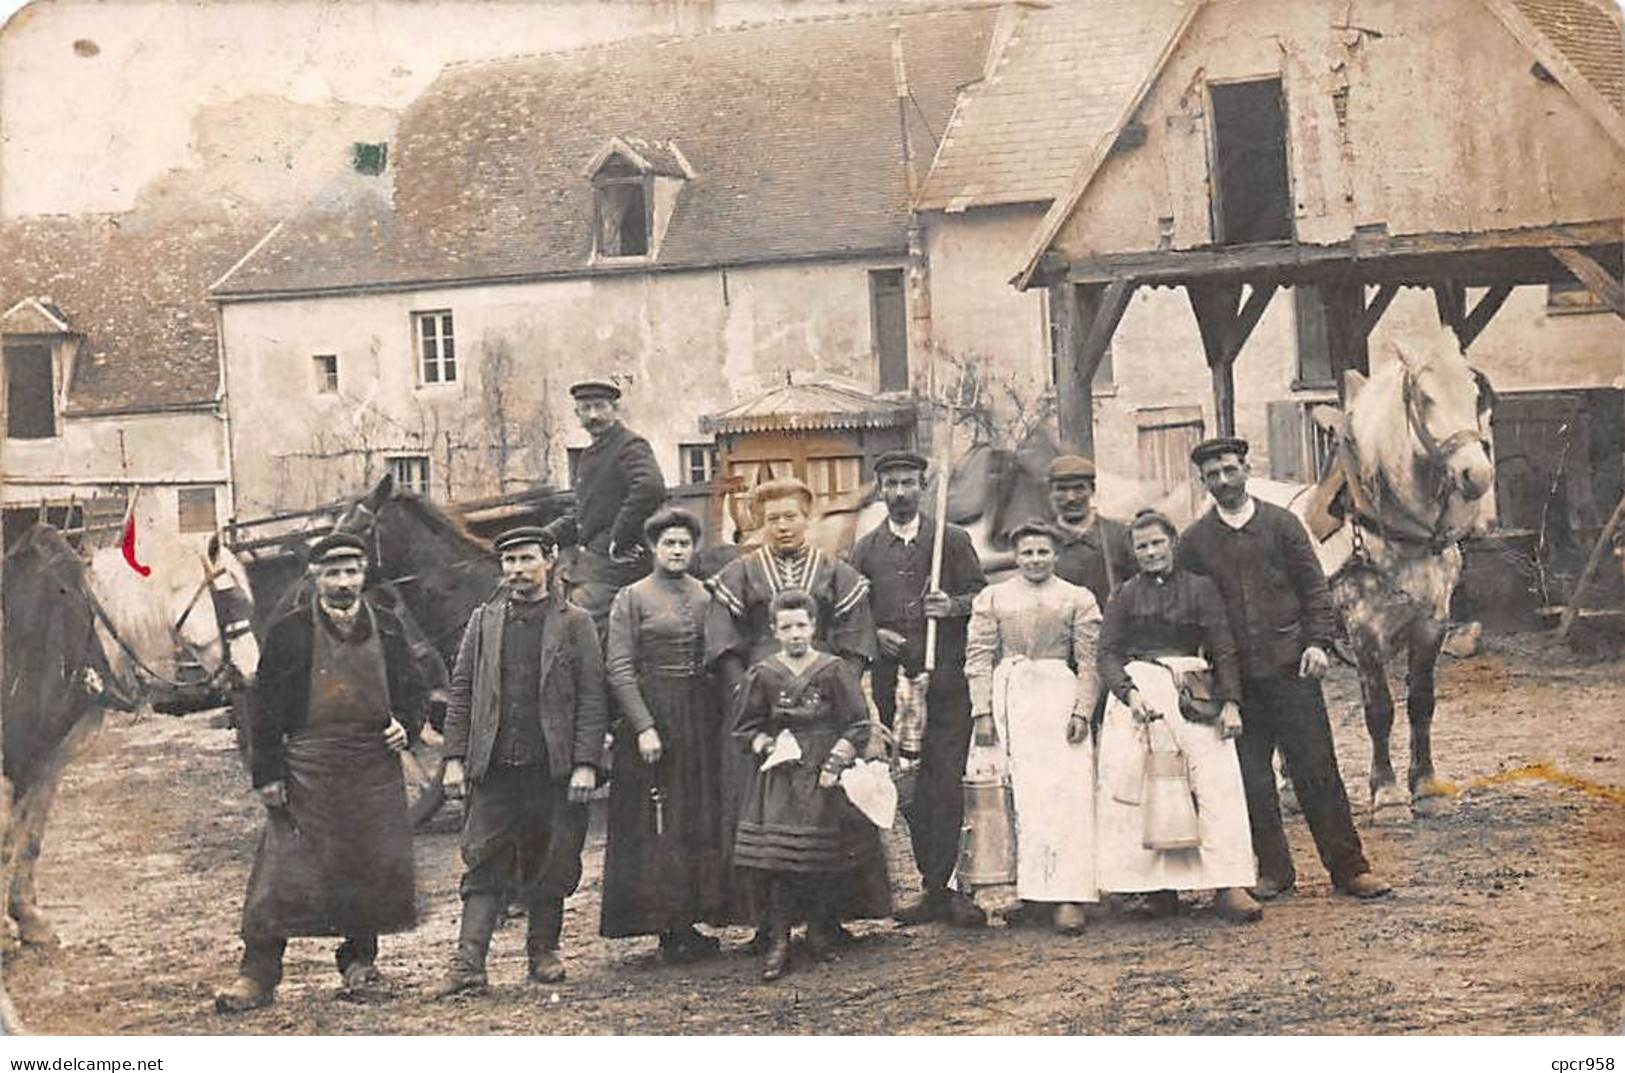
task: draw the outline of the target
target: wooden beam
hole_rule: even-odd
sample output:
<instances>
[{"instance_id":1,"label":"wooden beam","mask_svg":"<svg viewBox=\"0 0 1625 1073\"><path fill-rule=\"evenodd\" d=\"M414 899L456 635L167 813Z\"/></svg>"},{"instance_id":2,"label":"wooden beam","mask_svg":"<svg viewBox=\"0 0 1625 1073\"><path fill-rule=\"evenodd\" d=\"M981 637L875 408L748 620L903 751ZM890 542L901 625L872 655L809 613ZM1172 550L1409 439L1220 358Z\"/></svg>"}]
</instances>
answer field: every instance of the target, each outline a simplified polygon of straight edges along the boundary
<instances>
[{"instance_id":1,"label":"wooden beam","mask_svg":"<svg viewBox=\"0 0 1625 1073\"><path fill-rule=\"evenodd\" d=\"M1625 287L1602 265L1586 253L1578 249L1554 248L1550 252L1570 273L1619 316L1625 317Z\"/></svg>"},{"instance_id":2,"label":"wooden beam","mask_svg":"<svg viewBox=\"0 0 1625 1073\"><path fill-rule=\"evenodd\" d=\"M1218 435L1235 435L1233 362L1240 345L1232 343L1237 337L1241 288L1239 284L1229 283L1187 284L1187 295L1197 321L1212 381Z\"/></svg>"},{"instance_id":3,"label":"wooden beam","mask_svg":"<svg viewBox=\"0 0 1625 1073\"><path fill-rule=\"evenodd\" d=\"M1446 279L1436 281L1431 285L1440 324L1449 328L1459 336L1465 319L1465 288L1453 280Z\"/></svg>"},{"instance_id":4,"label":"wooden beam","mask_svg":"<svg viewBox=\"0 0 1625 1073\"><path fill-rule=\"evenodd\" d=\"M1496 277L1493 266L1512 253L1550 262L1541 252L1555 248L1577 248L1619 245L1625 221L1613 219L1560 224L1546 227L1492 231L1395 236L1375 235L1324 245L1284 242L1186 250L1151 250L1129 251L1073 259L1066 270L1074 283L1105 282L1128 275L1143 284L1178 285L1205 277L1262 275L1285 282L1312 281L1347 272L1352 261L1363 278L1374 283L1383 272L1390 281L1425 283L1441 274L1436 267L1428 275L1403 263L1444 258L1454 260L1468 254L1481 255L1474 274L1452 273L1465 283L1482 277L1488 282L1519 282L1509 276ZM1531 269L1529 283L1536 280L1532 264L1518 267Z\"/></svg>"},{"instance_id":5,"label":"wooden beam","mask_svg":"<svg viewBox=\"0 0 1625 1073\"><path fill-rule=\"evenodd\" d=\"M1459 344L1463 352L1467 350L1503 305L1514 288L1510 285L1500 285L1491 288L1479 299L1456 332Z\"/></svg>"},{"instance_id":6,"label":"wooden beam","mask_svg":"<svg viewBox=\"0 0 1625 1073\"><path fill-rule=\"evenodd\" d=\"M1082 454L1085 444L1092 449L1092 393L1089 384L1079 384L1077 356L1083 344L1084 328L1081 321L1079 292L1084 289L1064 280L1049 287L1049 310L1054 340L1054 374L1056 389L1057 421L1060 440L1067 451Z\"/></svg>"},{"instance_id":7,"label":"wooden beam","mask_svg":"<svg viewBox=\"0 0 1625 1073\"><path fill-rule=\"evenodd\" d=\"M1338 387L1340 404L1346 404L1345 391L1346 373L1351 370L1369 376L1369 351L1366 333L1361 330L1369 314L1364 297L1364 284L1358 281L1343 280L1339 282L1323 284L1318 288L1327 329L1327 341L1333 378ZM1371 308L1378 308L1375 300Z\"/></svg>"},{"instance_id":8,"label":"wooden beam","mask_svg":"<svg viewBox=\"0 0 1625 1073\"><path fill-rule=\"evenodd\" d=\"M1058 332L1057 402L1062 441L1072 452L1088 458L1094 458L1093 419L1093 384L1096 373L1136 286L1134 280L1118 279L1106 285L1075 286L1069 283L1059 285L1051 291L1053 303L1063 287L1072 293L1058 297L1066 318L1064 329ZM1064 322L1057 321L1058 330Z\"/></svg>"},{"instance_id":9,"label":"wooden beam","mask_svg":"<svg viewBox=\"0 0 1625 1073\"><path fill-rule=\"evenodd\" d=\"M1258 322L1279 287L1276 283L1251 284L1249 296L1237 315L1227 349L1228 361L1233 362Z\"/></svg>"},{"instance_id":10,"label":"wooden beam","mask_svg":"<svg viewBox=\"0 0 1625 1073\"><path fill-rule=\"evenodd\" d=\"M1362 337L1368 337L1399 291L1399 284L1386 283L1381 285L1369 305L1364 308L1358 328Z\"/></svg>"},{"instance_id":11,"label":"wooden beam","mask_svg":"<svg viewBox=\"0 0 1625 1073\"><path fill-rule=\"evenodd\" d=\"M1109 284L1097 302L1092 292L1080 296L1080 322L1088 328L1079 352L1078 374L1082 382L1092 387L1095 375L1137 285L1133 280L1118 279Z\"/></svg>"}]
</instances>

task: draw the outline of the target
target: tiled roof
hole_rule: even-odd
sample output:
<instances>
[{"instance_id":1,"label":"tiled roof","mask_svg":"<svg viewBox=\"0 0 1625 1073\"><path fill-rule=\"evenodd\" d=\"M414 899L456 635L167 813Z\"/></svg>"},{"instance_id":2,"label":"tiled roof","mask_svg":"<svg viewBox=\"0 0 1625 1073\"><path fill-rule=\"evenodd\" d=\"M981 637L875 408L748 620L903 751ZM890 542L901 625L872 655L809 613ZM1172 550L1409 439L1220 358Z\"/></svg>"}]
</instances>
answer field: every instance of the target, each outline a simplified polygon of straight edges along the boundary
<instances>
[{"instance_id":1,"label":"tiled roof","mask_svg":"<svg viewBox=\"0 0 1625 1073\"><path fill-rule=\"evenodd\" d=\"M1591 0L1512 0L1514 5L1534 27L1550 41L1588 82L1617 110L1625 112L1625 52L1622 48L1620 24L1615 16Z\"/></svg>"},{"instance_id":2,"label":"tiled roof","mask_svg":"<svg viewBox=\"0 0 1625 1073\"><path fill-rule=\"evenodd\" d=\"M248 220L220 220L209 223L143 222L131 216L99 216L18 218L0 223L0 308L9 309L26 298L49 299L49 306L84 339L68 401L68 412L155 409L213 400L218 388L215 313L205 298L208 286L238 260L267 226Z\"/></svg>"},{"instance_id":3,"label":"tiled roof","mask_svg":"<svg viewBox=\"0 0 1625 1073\"><path fill-rule=\"evenodd\" d=\"M915 421L914 407L907 403L892 402L837 383L826 382L791 383L775 387L751 399L701 419L702 431L727 434L771 430L817 430L897 427Z\"/></svg>"},{"instance_id":4,"label":"tiled roof","mask_svg":"<svg viewBox=\"0 0 1625 1073\"><path fill-rule=\"evenodd\" d=\"M1144 81L1182 17L1196 0L1071 0L1047 9L1024 10L988 78L964 92L917 203L924 209L955 209L984 205L1050 201L1062 191L1095 144L1110 134L1128 99Z\"/></svg>"},{"instance_id":5,"label":"tiled roof","mask_svg":"<svg viewBox=\"0 0 1625 1073\"><path fill-rule=\"evenodd\" d=\"M594 201L587 170L612 137L676 146L698 176L684 183L654 268L676 268L906 250L907 194L900 149L889 26L901 26L910 89L914 152L925 161L948 119L958 87L980 75L998 14L992 6L973 6L765 25L684 38L640 38L579 51L450 66L408 110L400 124L393 206L374 196L341 212L316 207L289 224L216 291L221 296L591 272Z\"/></svg>"}]
</instances>

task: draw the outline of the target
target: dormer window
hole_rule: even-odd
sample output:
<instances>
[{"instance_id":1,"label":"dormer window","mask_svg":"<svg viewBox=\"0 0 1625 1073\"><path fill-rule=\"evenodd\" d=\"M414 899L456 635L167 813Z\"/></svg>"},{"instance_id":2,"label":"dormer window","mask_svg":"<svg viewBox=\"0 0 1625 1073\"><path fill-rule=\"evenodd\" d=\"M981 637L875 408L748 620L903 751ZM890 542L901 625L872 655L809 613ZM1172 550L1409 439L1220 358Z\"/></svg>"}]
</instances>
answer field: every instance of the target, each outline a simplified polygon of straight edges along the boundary
<instances>
[{"instance_id":1,"label":"dormer window","mask_svg":"<svg viewBox=\"0 0 1625 1073\"><path fill-rule=\"evenodd\" d=\"M597 205L597 227L596 252L599 257L642 257L648 255L652 204L650 193L651 178L640 174L620 157L606 163L594 180Z\"/></svg>"},{"instance_id":2,"label":"dormer window","mask_svg":"<svg viewBox=\"0 0 1625 1073\"><path fill-rule=\"evenodd\" d=\"M595 262L644 261L656 259L683 184L694 177L693 170L674 143L631 138L611 137L585 169L594 191L594 228L592 258Z\"/></svg>"},{"instance_id":3,"label":"dormer window","mask_svg":"<svg viewBox=\"0 0 1625 1073\"><path fill-rule=\"evenodd\" d=\"M72 383L75 359L83 337L69 322L65 313L48 297L23 299L0 315L0 335L4 336L3 350L5 385L3 424L5 439L19 440L52 439L61 435L60 405Z\"/></svg>"}]
</instances>

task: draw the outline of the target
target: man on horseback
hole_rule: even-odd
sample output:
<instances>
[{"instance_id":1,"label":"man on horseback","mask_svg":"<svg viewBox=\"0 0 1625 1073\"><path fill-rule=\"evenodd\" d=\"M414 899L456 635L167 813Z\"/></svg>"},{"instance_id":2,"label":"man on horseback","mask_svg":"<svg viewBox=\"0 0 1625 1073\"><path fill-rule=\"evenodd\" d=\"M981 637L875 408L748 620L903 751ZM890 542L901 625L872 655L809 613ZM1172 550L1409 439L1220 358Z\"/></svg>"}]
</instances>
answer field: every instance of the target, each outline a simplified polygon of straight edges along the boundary
<instances>
[{"instance_id":1,"label":"man on horseback","mask_svg":"<svg viewBox=\"0 0 1625 1073\"><path fill-rule=\"evenodd\" d=\"M590 614L601 640L606 632L610 608L617 591L649 574L651 562L643 541L642 526L665 499L666 491L661 471L648 441L623 425L618 416L619 387L607 381L587 380L570 387L578 420L592 437L592 443L583 450L575 480L576 508L545 526L551 540L562 546L577 545L576 559L568 574L571 600Z\"/></svg>"},{"instance_id":2,"label":"man on horseback","mask_svg":"<svg viewBox=\"0 0 1625 1073\"><path fill-rule=\"evenodd\" d=\"M1243 732L1238 749L1259 876L1255 895L1268 900L1292 889L1297 879L1281 818L1272 756L1279 745L1320 855L1338 890L1364 899L1386 894L1391 886L1371 872L1354 825L1337 762L1320 680L1326 669L1336 621L1327 582L1305 530L1293 514L1248 495L1247 441L1223 436L1197 444L1190 455L1216 505L1189 527L1178 544L1178 566L1212 578L1224 599L1241 664Z\"/></svg>"},{"instance_id":3,"label":"man on horseback","mask_svg":"<svg viewBox=\"0 0 1625 1073\"><path fill-rule=\"evenodd\" d=\"M1093 461L1076 455L1059 455L1051 462L1048 471L1049 500L1054 522L1060 536L1056 568L1056 577L1091 590L1099 607L1106 607L1117 588L1137 571L1128 529L1123 523L1100 516L1094 505L1097 469Z\"/></svg>"},{"instance_id":4,"label":"man on horseback","mask_svg":"<svg viewBox=\"0 0 1625 1073\"><path fill-rule=\"evenodd\" d=\"M399 759L423 721L428 697L398 618L361 598L366 562L365 544L352 534L333 533L314 546L316 600L296 606L269 627L249 716L250 761L254 786L268 814L248 885L242 923L244 950L236 982L215 996L217 1012L241 1012L270 1004L280 979L287 938L294 936L343 936L335 957L347 994L359 998L377 995L385 984L375 965L379 934L410 929L416 922L411 833Z\"/></svg>"}]
</instances>

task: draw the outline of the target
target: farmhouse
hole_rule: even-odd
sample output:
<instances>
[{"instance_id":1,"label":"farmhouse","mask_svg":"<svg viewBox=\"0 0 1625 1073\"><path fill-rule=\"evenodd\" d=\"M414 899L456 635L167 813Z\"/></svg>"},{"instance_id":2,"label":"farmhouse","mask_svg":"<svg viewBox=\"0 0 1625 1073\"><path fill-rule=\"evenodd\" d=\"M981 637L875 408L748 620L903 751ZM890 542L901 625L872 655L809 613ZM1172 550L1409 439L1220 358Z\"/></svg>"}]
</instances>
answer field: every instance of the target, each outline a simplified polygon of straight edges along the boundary
<instances>
[{"instance_id":1,"label":"farmhouse","mask_svg":"<svg viewBox=\"0 0 1625 1073\"><path fill-rule=\"evenodd\" d=\"M922 353L908 344L909 162L922 174L963 84L979 77L1001 14L988 6L759 26L685 38L644 38L571 52L449 67L403 117L385 174L282 223L212 293L223 314L239 512L245 516L317 504L387 472L443 501L467 499L569 478L571 455L587 438L575 425L566 388L576 378L611 376L623 384L626 421L651 439L670 485L711 479L715 444L699 421L786 382L790 372L831 374L870 392L906 392L920 385ZM837 465L832 495L868 476Z\"/></svg>"},{"instance_id":2,"label":"farmhouse","mask_svg":"<svg viewBox=\"0 0 1625 1073\"><path fill-rule=\"evenodd\" d=\"M227 415L222 404L216 313L206 299L207 289L253 242L254 229L229 220L176 226L127 215L18 219L1 225L0 322L5 361L3 474L4 532L8 541L36 520L46 520L76 536L89 525L98 541L113 539L132 498L139 528L210 532L232 513Z\"/></svg>"}]
</instances>

